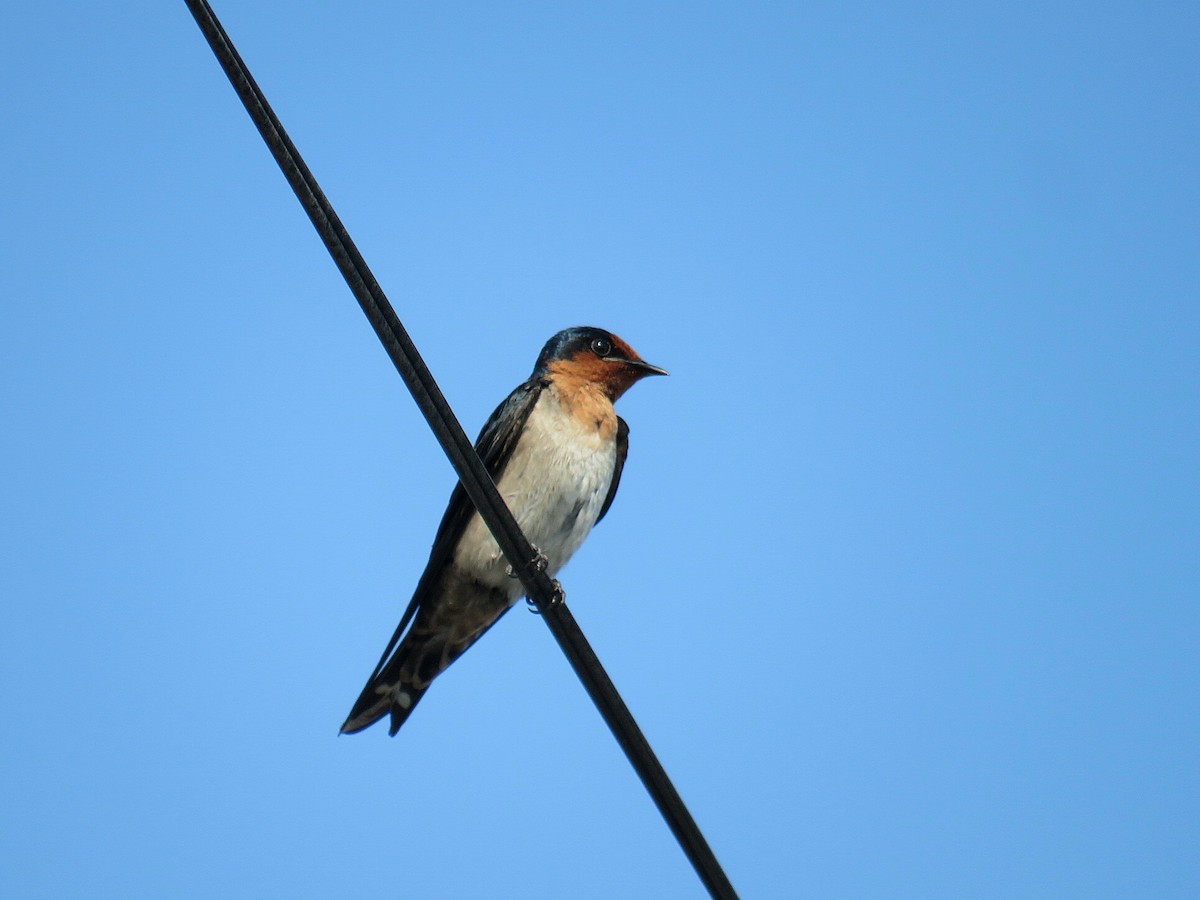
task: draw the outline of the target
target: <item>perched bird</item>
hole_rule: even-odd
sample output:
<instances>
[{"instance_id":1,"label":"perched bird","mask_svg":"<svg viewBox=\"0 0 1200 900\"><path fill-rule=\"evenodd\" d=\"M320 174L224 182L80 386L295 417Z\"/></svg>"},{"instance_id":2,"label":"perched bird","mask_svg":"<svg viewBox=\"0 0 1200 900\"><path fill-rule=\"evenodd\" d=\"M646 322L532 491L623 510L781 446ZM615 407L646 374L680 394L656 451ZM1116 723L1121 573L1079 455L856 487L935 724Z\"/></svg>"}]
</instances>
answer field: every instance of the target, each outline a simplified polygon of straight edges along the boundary
<instances>
[{"instance_id":1,"label":"perched bird","mask_svg":"<svg viewBox=\"0 0 1200 900\"><path fill-rule=\"evenodd\" d=\"M645 361L622 339L595 327L575 327L558 332L543 347L530 378L516 388L488 419L476 443L476 449L524 533L545 558L548 573L553 576L578 549L594 525L606 514L616 493L628 449L628 427L612 405L632 385L645 376L668 374ZM390 734L395 736L433 680L488 630L524 593L497 545L460 484L455 487L433 544L431 555L400 625L341 729L341 733L359 732L390 713Z\"/></svg>"}]
</instances>

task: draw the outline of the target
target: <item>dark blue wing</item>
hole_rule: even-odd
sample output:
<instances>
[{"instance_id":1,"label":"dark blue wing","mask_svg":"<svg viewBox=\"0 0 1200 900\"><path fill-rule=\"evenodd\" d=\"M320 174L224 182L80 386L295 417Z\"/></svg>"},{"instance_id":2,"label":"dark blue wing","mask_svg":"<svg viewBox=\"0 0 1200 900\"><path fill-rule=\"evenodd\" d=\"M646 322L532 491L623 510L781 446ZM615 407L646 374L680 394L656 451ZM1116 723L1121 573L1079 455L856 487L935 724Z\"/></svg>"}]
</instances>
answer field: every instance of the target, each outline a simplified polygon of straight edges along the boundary
<instances>
[{"instance_id":1,"label":"dark blue wing","mask_svg":"<svg viewBox=\"0 0 1200 900\"><path fill-rule=\"evenodd\" d=\"M444 567L451 560L455 548L475 509L460 481L455 485L446 511L435 536L429 560L415 590L414 594L365 689L359 703L367 696L376 677L383 671L409 623L436 583ZM493 480L498 481L511 456L530 414L547 383L543 378L535 377L517 387L495 410L485 424L475 444L476 450ZM615 485L610 490L608 503L615 491Z\"/></svg>"},{"instance_id":2,"label":"dark blue wing","mask_svg":"<svg viewBox=\"0 0 1200 900\"><path fill-rule=\"evenodd\" d=\"M494 411L485 424L475 444L476 450L493 480L497 483L510 458L532 410L546 385L544 379L536 378L519 385ZM475 509L460 481L455 485L448 507L435 536L430 562L449 557Z\"/></svg>"},{"instance_id":3,"label":"dark blue wing","mask_svg":"<svg viewBox=\"0 0 1200 900\"><path fill-rule=\"evenodd\" d=\"M596 521L598 523L603 519L615 498L628 451L629 441L629 429L626 422L618 416L618 424L616 438L616 453L614 469L608 492Z\"/></svg>"}]
</instances>

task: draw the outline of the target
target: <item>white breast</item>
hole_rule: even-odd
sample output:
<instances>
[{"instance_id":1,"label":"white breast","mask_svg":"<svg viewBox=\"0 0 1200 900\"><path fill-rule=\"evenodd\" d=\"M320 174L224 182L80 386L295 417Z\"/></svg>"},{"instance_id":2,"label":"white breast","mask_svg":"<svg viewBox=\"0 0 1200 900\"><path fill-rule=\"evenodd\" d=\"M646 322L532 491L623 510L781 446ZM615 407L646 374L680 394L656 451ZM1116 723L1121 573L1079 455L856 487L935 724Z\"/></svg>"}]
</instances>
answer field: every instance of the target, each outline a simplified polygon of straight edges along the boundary
<instances>
[{"instance_id":1,"label":"white breast","mask_svg":"<svg viewBox=\"0 0 1200 900\"><path fill-rule=\"evenodd\" d=\"M608 491L615 466L616 442L611 436L606 441L595 426L588 427L566 412L552 389L543 391L529 417L522 436L497 487L528 538L547 557L551 576L559 570L581 545L595 523ZM456 564L484 583L508 591L513 602L522 595L520 581L507 575L500 550L477 513L470 518L455 556Z\"/></svg>"}]
</instances>

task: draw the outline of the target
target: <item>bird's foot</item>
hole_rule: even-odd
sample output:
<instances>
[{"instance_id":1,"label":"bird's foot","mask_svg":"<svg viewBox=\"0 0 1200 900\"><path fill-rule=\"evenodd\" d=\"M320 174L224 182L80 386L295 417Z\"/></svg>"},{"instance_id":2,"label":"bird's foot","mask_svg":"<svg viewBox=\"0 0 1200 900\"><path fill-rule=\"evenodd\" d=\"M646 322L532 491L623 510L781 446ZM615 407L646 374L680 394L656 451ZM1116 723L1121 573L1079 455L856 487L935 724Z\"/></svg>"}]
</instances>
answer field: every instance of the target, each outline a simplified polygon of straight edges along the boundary
<instances>
[{"instance_id":1,"label":"bird's foot","mask_svg":"<svg viewBox=\"0 0 1200 900\"><path fill-rule=\"evenodd\" d=\"M549 562L546 556L536 546L532 545L535 555L528 565L536 572L543 572L547 570ZM512 565L507 565L505 571L507 576L513 578L519 578L520 576L515 570Z\"/></svg>"},{"instance_id":2,"label":"bird's foot","mask_svg":"<svg viewBox=\"0 0 1200 900\"><path fill-rule=\"evenodd\" d=\"M553 590L548 607L552 608L564 602L565 598L565 593L560 582L556 579L552 579ZM536 615L540 615L542 611L538 607L536 603L532 598L526 597L526 601L529 611Z\"/></svg>"},{"instance_id":3,"label":"bird's foot","mask_svg":"<svg viewBox=\"0 0 1200 900\"><path fill-rule=\"evenodd\" d=\"M534 555L527 566L535 572L540 573L547 571L549 564L547 557L537 547L533 545ZM551 579L552 589L549 606L552 607L562 603L565 598L565 594L560 583L557 579ZM537 614L541 612L535 601L526 596L527 604L531 612ZM505 571L508 576L514 578L520 577L510 564Z\"/></svg>"}]
</instances>

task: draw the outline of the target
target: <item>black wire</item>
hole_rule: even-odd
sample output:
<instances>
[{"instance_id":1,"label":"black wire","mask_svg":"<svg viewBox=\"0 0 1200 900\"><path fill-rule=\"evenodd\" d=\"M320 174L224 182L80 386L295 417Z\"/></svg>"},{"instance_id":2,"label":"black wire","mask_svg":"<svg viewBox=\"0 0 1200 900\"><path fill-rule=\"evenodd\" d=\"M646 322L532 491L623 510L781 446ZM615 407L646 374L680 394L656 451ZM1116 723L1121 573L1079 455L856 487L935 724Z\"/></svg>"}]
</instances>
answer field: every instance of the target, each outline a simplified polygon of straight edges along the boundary
<instances>
[{"instance_id":1,"label":"black wire","mask_svg":"<svg viewBox=\"0 0 1200 900\"><path fill-rule=\"evenodd\" d=\"M282 126L206 0L184 0L259 131L453 465L467 493L510 563L536 606L711 895L720 898L736 898L735 891L696 824L547 573L538 568L535 551L500 496L492 480L399 319L337 215Z\"/></svg>"}]
</instances>

